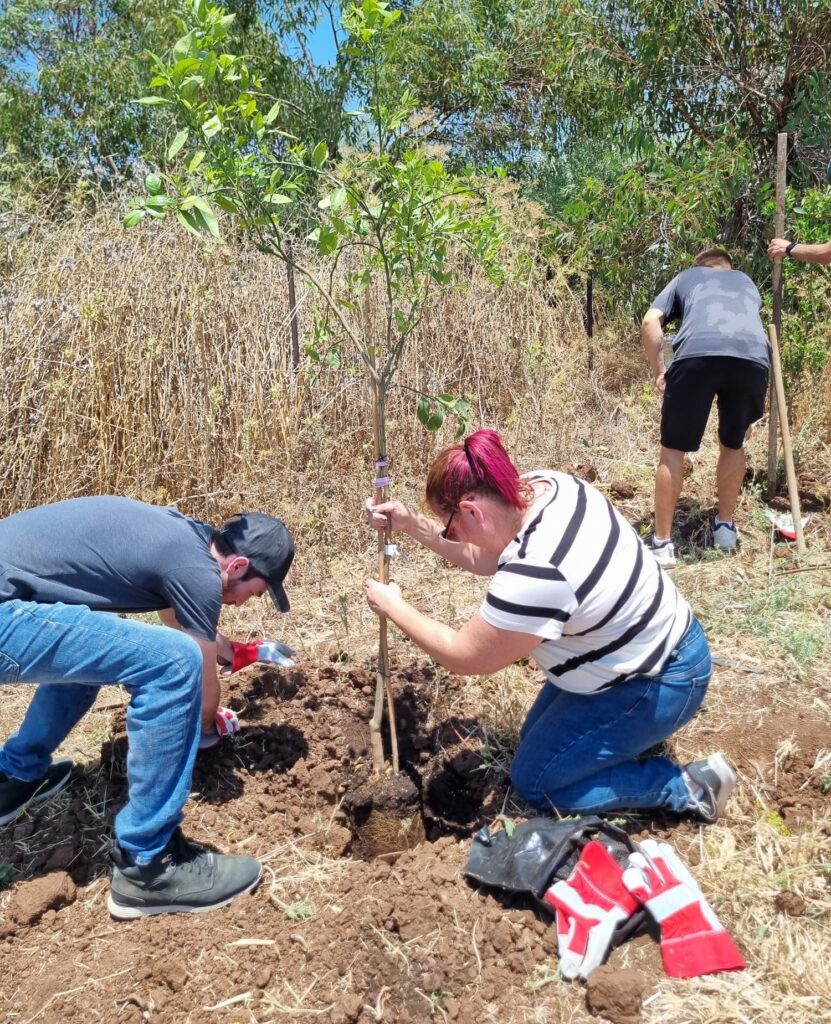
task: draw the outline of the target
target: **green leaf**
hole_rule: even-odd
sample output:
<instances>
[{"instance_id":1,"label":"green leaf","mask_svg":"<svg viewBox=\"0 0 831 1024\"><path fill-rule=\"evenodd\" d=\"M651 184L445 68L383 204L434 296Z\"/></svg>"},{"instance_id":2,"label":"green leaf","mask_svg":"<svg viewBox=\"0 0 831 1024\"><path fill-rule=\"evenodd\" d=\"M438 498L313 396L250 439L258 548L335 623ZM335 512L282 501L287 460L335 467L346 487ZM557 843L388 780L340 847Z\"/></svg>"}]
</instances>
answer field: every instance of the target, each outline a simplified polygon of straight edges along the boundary
<instances>
[{"instance_id":1,"label":"green leaf","mask_svg":"<svg viewBox=\"0 0 831 1024\"><path fill-rule=\"evenodd\" d=\"M202 124L201 131L206 139L210 139L221 131L223 126L219 117L215 114Z\"/></svg>"},{"instance_id":2,"label":"green leaf","mask_svg":"<svg viewBox=\"0 0 831 1024\"><path fill-rule=\"evenodd\" d=\"M314 167L321 168L325 165L328 155L328 148L326 143L322 141L316 145L311 155L311 160Z\"/></svg>"},{"instance_id":3,"label":"green leaf","mask_svg":"<svg viewBox=\"0 0 831 1024\"><path fill-rule=\"evenodd\" d=\"M423 395L419 400L417 408L417 417L419 421L426 426L428 422L430 414L430 402L428 398Z\"/></svg>"},{"instance_id":4,"label":"green leaf","mask_svg":"<svg viewBox=\"0 0 831 1024\"><path fill-rule=\"evenodd\" d=\"M214 195L214 202L223 211L232 215L240 212L235 203L231 198L220 193Z\"/></svg>"},{"instance_id":5,"label":"green leaf","mask_svg":"<svg viewBox=\"0 0 831 1024\"><path fill-rule=\"evenodd\" d=\"M189 196L181 204L178 212L194 212L193 221L208 230L211 235L217 239L221 238L216 217L209 202L202 196Z\"/></svg>"},{"instance_id":6,"label":"green leaf","mask_svg":"<svg viewBox=\"0 0 831 1024\"><path fill-rule=\"evenodd\" d=\"M272 205L283 205L292 203L294 201L291 197L280 192L273 192L263 196L263 202Z\"/></svg>"},{"instance_id":7,"label":"green leaf","mask_svg":"<svg viewBox=\"0 0 831 1024\"><path fill-rule=\"evenodd\" d=\"M338 242L338 234L326 225L322 225L319 229L317 241L319 251L321 255L328 255L337 249Z\"/></svg>"},{"instance_id":8,"label":"green leaf","mask_svg":"<svg viewBox=\"0 0 831 1024\"><path fill-rule=\"evenodd\" d=\"M438 430L442 425L444 421L444 411L439 407L437 407L428 420L426 424L427 429L432 432Z\"/></svg>"},{"instance_id":9,"label":"green leaf","mask_svg":"<svg viewBox=\"0 0 831 1024\"><path fill-rule=\"evenodd\" d=\"M155 173L149 173L145 178L145 187L148 193L152 196L162 193L163 185L161 177Z\"/></svg>"},{"instance_id":10,"label":"green leaf","mask_svg":"<svg viewBox=\"0 0 831 1024\"><path fill-rule=\"evenodd\" d=\"M177 209L176 216L179 222L191 233L199 237L202 232L202 224L193 210L187 210Z\"/></svg>"},{"instance_id":11,"label":"green leaf","mask_svg":"<svg viewBox=\"0 0 831 1024\"><path fill-rule=\"evenodd\" d=\"M169 100L162 97L152 96L147 96L137 99L135 102L142 105L148 106L169 104Z\"/></svg>"},{"instance_id":12,"label":"green leaf","mask_svg":"<svg viewBox=\"0 0 831 1024\"><path fill-rule=\"evenodd\" d=\"M172 160L181 149L188 139L189 135L189 131L187 128L183 128L177 133L168 149L167 154L168 160Z\"/></svg>"},{"instance_id":13,"label":"green leaf","mask_svg":"<svg viewBox=\"0 0 831 1024\"><path fill-rule=\"evenodd\" d=\"M194 173L202 163L206 155L204 150L198 150L190 159L187 165L187 169L189 173Z\"/></svg>"},{"instance_id":14,"label":"green leaf","mask_svg":"<svg viewBox=\"0 0 831 1024\"><path fill-rule=\"evenodd\" d=\"M264 117L264 123L267 125L271 125L277 117L281 108L281 101L276 101L269 110Z\"/></svg>"},{"instance_id":15,"label":"green leaf","mask_svg":"<svg viewBox=\"0 0 831 1024\"><path fill-rule=\"evenodd\" d=\"M146 201L145 206L148 212L159 211L163 212L174 204L174 199L165 195L160 195L156 196L152 196Z\"/></svg>"},{"instance_id":16,"label":"green leaf","mask_svg":"<svg viewBox=\"0 0 831 1024\"><path fill-rule=\"evenodd\" d=\"M342 362L340 352L336 349L332 349L327 353L326 360L329 367L336 370L340 368Z\"/></svg>"},{"instance_id":17,"label":"green leaf","mask_svg":"<svg viewBox=\"0 0 831 1024\"><path fill-rule=\"evenodd\" d=\"M128 213L123 219L123 225L126 229L135 226L143 220L146 212L142 209L137 209Z\"/></svg>"}]
</instances>

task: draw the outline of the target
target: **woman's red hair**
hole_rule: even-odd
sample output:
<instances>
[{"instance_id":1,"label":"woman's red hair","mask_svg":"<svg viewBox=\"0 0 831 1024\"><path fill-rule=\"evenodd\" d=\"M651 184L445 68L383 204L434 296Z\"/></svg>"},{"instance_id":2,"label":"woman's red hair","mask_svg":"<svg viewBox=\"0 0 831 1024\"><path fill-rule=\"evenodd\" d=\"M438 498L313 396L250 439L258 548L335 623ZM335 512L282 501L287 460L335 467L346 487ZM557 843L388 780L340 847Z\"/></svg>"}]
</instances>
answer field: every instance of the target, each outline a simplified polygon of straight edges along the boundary
<instances>
[{"instance_id":1,"label":"woman's red hair","mask_svg":"<svg viewBox=\"0 0 831 1024\"><path fill-rule=\"evenodd\" d=\"M445 449L437 456L429 470L426 485L426 499L432 509L446 512L456 508L465 495L473 493L488 494L517 509L526 508L523 484L518 471L506 453L499 434L490 429L479 429L461 443Z\"/></svg>"}]
</instances>

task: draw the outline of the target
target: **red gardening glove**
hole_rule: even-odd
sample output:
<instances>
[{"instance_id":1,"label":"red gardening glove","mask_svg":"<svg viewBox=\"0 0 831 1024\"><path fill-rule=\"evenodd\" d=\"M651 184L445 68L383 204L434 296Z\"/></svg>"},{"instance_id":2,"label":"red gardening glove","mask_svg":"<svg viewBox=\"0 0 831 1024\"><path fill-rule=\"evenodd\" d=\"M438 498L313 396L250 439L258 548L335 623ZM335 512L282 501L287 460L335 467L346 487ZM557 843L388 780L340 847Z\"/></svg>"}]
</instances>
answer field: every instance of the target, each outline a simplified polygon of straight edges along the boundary
<instances>
[{"instance_id":1,"label":"red gardening glove","mask_svg":"<svg viewBox=\"0 0 831 1024\"><path fill-rule=\"evenodd\" d=\"M240 643L231 641L233 659L230 667L226 664L221 670L221 675L227 676L255 663L272 663L284 668L290 668L295 666L291 656L296 652L290 646L274 641L256 641L248 643Z\"/></svg>"},{"instance_id":2,"label":"red gardening glove","mask_svg":"<svg viewBox=\"0 0 831 1024\"><path fill-rule=\"evenodd\" d=\"M215 718L215 731L203 732L200 737L199 750L210 749L218 745L223 738L239 731L240 727L240 720L232 710L219 706Z\"/></svg>"},{"instance_id":3,"label":"red gardening glove","mask_svg":"<svg viewBox=\"0 0 831 1024\"><path fill-rule=\"evenodd\" d=\"M705 899L696 882L670 845L648 839L639 844L641 852L631 854L623 878L624 885L646 909L660 926L662 958L666 972L673 977L686 978L724 971L745 969L746 965L740 952Z\"/></svg>"},{"instance_id":4,"label":"red gardening glove","mask_svg":"<svg viewBox=\"0 0 831 1024\"><path fill-rule=\"evenodd\" d=\"M560 970L565 978L587 977L589 973L602 964L611 945L616 928L634 913L639 905L622 883L623 869L600 842L591 841L584 847L570 877L565 881L558 881L545 892L544 898L556 911Z\"/></svg>"}]
</instances>

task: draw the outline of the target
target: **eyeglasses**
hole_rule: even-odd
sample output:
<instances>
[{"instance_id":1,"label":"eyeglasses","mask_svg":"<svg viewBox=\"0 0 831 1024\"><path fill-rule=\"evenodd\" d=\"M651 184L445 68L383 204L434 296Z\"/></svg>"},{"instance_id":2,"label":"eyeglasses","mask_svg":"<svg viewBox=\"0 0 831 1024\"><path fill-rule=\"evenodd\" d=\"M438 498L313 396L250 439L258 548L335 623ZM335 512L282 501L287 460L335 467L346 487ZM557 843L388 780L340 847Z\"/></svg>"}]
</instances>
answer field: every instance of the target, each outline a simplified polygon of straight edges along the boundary
<instances>
[{"instance_id":1,"label":"eyeglasses","mask_svg":"<svg viewBox=\"0 0 831 1024\"><path fill-rule=\"evenodd\" d=\"M449 531L454 518L458 510L458 506L453 508L447 523L444 528L440 533L441 539L450 540Z\"/></svg>"}]
</instances>

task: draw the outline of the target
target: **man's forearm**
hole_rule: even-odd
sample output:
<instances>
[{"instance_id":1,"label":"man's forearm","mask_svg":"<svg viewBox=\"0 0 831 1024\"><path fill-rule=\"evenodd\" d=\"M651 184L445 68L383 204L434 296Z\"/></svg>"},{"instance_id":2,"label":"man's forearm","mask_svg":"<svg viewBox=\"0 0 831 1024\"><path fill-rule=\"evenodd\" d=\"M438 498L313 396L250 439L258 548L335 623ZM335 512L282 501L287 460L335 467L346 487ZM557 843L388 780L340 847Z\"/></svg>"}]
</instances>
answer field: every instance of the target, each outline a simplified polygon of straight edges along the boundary
<instances>
[{"instance_id":1,"label":"man's forearm","mask_svg":"<svg viewBox=\"0 0 831 1024\"><path fill-rule=\"evenodd\" d=\"M657 379L665 370L663 356L663 330L660 323L656 320L651 320L644 319L641 328L641 340L649 364L653 379Z\"/></svg>"},{"instance_id":2,"label":"man's forearm","mask_svg":"<svg viewBox=\"0 0 831 1024\"><path fill-rule=\"evenodd\" d=\"M797 261L824 265L831 264L831 242L816 244L803 243L799 242L790 249L789 255Z\"/></svg>"}]
</instances>

